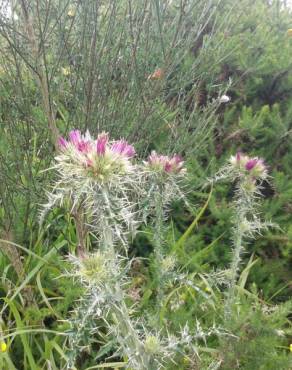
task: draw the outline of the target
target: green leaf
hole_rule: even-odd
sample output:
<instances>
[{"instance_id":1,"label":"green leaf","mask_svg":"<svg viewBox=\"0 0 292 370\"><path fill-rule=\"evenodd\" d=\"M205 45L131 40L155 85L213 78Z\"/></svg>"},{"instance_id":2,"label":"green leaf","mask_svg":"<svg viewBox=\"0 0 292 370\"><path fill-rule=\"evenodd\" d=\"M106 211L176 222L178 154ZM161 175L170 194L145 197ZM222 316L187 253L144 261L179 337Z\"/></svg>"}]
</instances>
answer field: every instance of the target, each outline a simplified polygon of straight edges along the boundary
<instances>
[{"instance_id":1,"label":"green leaf","mask_svg":"<svg viewBox=\"0 0 292 370\"><path fill-rule=\"evenodd\" d=\"M24 351L24 355L27 357L30 367L31 370L39 370L39 368L36 364L33 355L31 351L31 347L28 340L27 335L23 332L20 336L23 345ZM17 328L21 329L25 328L25 325L21 319L19 312L14 304L11 299L5 298L4 299L5 303L6 302L10 309L15 319Z\"/></svg>"},{"instance_id":2,"label":"green leaf","mask_svg":"<svg viewBox=\"0 0 292 370\"><path fill-rule=\"evenodd\" d=\"M180 238L173 246L172 251L174 253L180 249L182 246L183 248L186 241L190 236L193 230L197 225L200 219L204 213L206 209L207 208L212 195L213 189L213 187L210 192L207 200L202 208L191 224L185 232Z\"/></svg>"}]
</instances>

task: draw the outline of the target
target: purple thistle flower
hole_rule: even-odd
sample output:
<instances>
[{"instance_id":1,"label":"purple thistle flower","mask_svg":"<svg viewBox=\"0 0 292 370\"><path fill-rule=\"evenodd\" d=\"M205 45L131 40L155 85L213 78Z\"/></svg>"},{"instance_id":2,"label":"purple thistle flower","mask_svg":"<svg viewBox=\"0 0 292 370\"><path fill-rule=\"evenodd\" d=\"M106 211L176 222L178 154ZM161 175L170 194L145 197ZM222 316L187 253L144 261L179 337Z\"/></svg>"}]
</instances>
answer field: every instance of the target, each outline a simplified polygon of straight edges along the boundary
<instances>
[{"instance_id":1,"label":"purple thistle flower","mask_svg":"<svg viewBox=\"0 0 292 370\"><path fill-rule=\"evenodd\" d=\"M64 149L66 148L68 144L67 139L66 141L63 137L59 137L58 140L58 145L60 149Z\"/></svg>"},{"instance_id":2,"label":"purple thistle flower","mask_svg":"<svg viewBox=\"0 0 292 370\"><path fill-rule=\"evenodd\" d=\"M169 162L171 161L166 161L165 166L164 164L164 169L167 173L171 173L173 169L173 167L171 163Z\"/></svg>"},{"instance_id":3,"label":"purple thistle flower","mask_svg":"<svg viewBox=\"0 0 292 370\"><path fill-rule=\"evenodd\" d=\"M128 142L124 140L120 140L115 142L114 142L111 147L111 151L115 153L123 155L129 158L130 158L134 157L135 153L135 150L133 146L127 143Z\"/></svg>"},{"instance_id":4,"label":"purple thistle flower","mask_svg":"<svg viewBox=\"0 0 292 370\"><path fill-rule=\"evenodd\" d=\"M237 152L235 156L231 156L230 161L231 165L238 171L243 174L246 174L245 170L246 171L255 178L260 178L264 179L267 175L267 168L263 160L263 159L256 157L251 157L247 155L240 152Z\"/></svg>"},{"instance_id":5,"label":"purple thistle flower","mask_svg":"<svg viewBox=\"0 0 292 370\"><path fill-rule=\"evenodd\" d=\"M176 154L175 154L172 159L174 159L172 160L176 163L175 164L179 165L183 163L184 162L181 156Z\"/></svg>"},{"instance_id":6,"label":"purple thistle flower","mask_svg":"<svg viewBox=\"0 0 292 370\"><path fill-rule=\"evenodd\" d=\"M152 151L148 158L148 164L156 166L157 165L165 165L166 159L168 157L162 156L164 155L159 155L154 151Z\"/></svg>"},{"instance_id":7,"label":"purple thistle flower","mask_svg":"<svg viewBox=\"0 0 292 370\"><path fill-rule=\"evenodd\" d=\"M241 160L242 154L241 152L237 152L236 155L236 161L239 162Z\"/></svg>"},{"instance_id":8,"label":"purple thistle flower","mask_svg":"<svg viewBox=\"0 0 292 370\"><path fill-rule=\"evenodd\" d=\"M72 144L77 147L79 142L81 139L81 135L79 130L73 130L69 132L69 138Z\"/></svg>"},{"instance_id":9,"label":"purple thistle flower","mask_svg":"<svg viewBox=\"0 0 292 370\"><path fill-rule=\"evenodd\" d=\"M89 152L91 148L91 144L89 140L84 140L84 138L81 134L79 130L73 130L69 132L69 137L70 141L75 147L79 152L83 153L87 153Z\"/></svg>"},{"instance_id":10,"label":"purple thistle flower","mask_svg":"<svg viewBox=\"0 0 292 370\"><path fill-rule=\"evenodd\" d=\"M124 150L126 145L127 145L126 141L122 140L118 140L120 141L116 141L112 144L111 149L114 152L120 154L122 154Z\"/></svg>"},{"instance_id":11,"label":"purple thistle flower","mask_svg":"<svg viewBox=\"0 0 292 370\"><path fill-rule=\"evenodd\" d=\"M106 146L108 142L108 134L106 133L101 133L98 137L96 141L96 150L97 154L102 156L104 155L106 150Z\"/></svg>"},{"instance_id":12,"label":"purple thistle flower","mask_svg":"<svg viewBox=\"0 0 292 370\"><path fill-rule=\"evenodd\" d=\"M168 172L178 173L182 169L184 161L183 162L182 157L176 154L171 158L167 157L167 160L165 166L165 171Z\"/></svg>"},{"instance_id":13,"label":"purple thistle flower","mask_svg":"<svg viewBox=\"0 0 292 370\"><path fill-rule=\"evenodd\" d=\"M176 154L172 157L171 161L173 165L173 166L176 170L180 170L183 166L184 162L181 156Z\"/></svg>"},{"instance_id":14,"label":"purple thistle flower","mask_svg":"<svg viewBox=\"0 0 292 370\"><path fill-rule=\"evenodd\" d=\"M258 158L251 158L253 159L249 159L245 165L245 167L247 171L251 171L259 162Z\"/></svg>"},{"instance_id":15,"label":"purple thistle flower","mask_svg":"<svg viewBox=\"0 0 292 370\"><path fill-rule=\"evenodd\" d=\"M83 153L88 153L90 151L91 147L91 143L88 141L82 140L78 142L77 147L78 151L82 152Z\"/></svg>"},{"instance_id":16,"label":"purple thistle flower","mask_svg":"<svg viewBox=\"0 0 292 370\"><path fill-rule=\"evenodd\" d=\"M129 158L130 158L134 157L136 153L134 147L126 142L126 145L124 149L122 154Z\"/></svg>"},{"instance_id":17,"label":"purple thistle flower","mask_svg":"<svg viewBox=\"0 0 292 370\"><path fill-rule=\"evenodd\" d=\"M152 152L148 159L148 164L151 166L156 167L159 169L163 170L168 173L179 173L182 169L183 163L184 163L182 159L179 155L175 155L171 158L167 156L162 155L158 155L155 151L152 151Z\"/></svg>"}]
</instances>

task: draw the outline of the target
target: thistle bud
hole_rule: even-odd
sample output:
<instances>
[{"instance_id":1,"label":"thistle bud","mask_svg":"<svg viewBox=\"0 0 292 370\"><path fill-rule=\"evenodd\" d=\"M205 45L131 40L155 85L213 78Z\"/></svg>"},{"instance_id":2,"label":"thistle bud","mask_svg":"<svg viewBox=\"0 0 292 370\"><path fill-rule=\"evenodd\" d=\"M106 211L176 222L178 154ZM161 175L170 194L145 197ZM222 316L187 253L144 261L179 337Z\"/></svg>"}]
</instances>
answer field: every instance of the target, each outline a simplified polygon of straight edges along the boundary
<instances>
[{"instance_id":1,"label":"thistle bud","mask_svg":"<svg viewBox=\"0 0 292 370\"><path fill-rule=\"evenodd\" d=\"M166 273L171 271L175 268L176 260L173 256L170 255L166 257L161 261L161 269L163 273Z\"/></svg>"},{"instance_id":2,"label":"thistle bud","mask_svg":"<svg viewBox=\"0 0 292 370\"><path fill-rule=\"evenodd\" d=\"M155 354L159 354L161 348L161 344L159 339L158 337L153 335L150 335L146 337L144 345L146 352L147 352L153 355Z\"/></svg>"},{"instance_id":3,"label":"thistle bud","mask_svg":"<svg viewBox=\"0 0 292 370\"><path fill-rule=\"evenodd\" d=\"M105 281L108 277L109 271L107 264L107 260L105 255L104 255L99 251L95 253L88 255L84 255L83 258L79 259L78 263L79 267L78 275L83 279L89 283L101 283Z\"/></svg>"}]
</instances>

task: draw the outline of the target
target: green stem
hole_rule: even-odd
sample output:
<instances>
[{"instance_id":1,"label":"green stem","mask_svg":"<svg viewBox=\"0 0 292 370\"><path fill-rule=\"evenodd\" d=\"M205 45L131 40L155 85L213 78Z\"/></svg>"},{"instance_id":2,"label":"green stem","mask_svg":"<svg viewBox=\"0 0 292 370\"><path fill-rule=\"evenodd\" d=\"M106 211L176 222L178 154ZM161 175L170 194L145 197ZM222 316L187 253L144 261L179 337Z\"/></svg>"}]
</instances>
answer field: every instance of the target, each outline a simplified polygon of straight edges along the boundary
<instances>
[{"instance_id":1,"label":"green stem","mask_svg":"<svg viewBox=\"0 0 292 370\"><path fill-rule=\"evenodd\" d=\"M237 281L238 271L241 259L241 255L243 250L243 246L242 243L244 234L242 226L245 218L245 214L240 213L238 217L236 229L234 231L234 236L233 238L234 242L234 246L232 259L230 267L230 271L229 286L227 294L227 297L225 305L225 317L229 317L231 313L231 308L234 303L235 299L235 290Z\"/></svg>"},{"instance_id":2,"label":"green stem","mask_svg":"<svg viewBox=\"0 0 292 370\"><path fill-rule=\"evenodd\" d=\"M111 311L114 322L117 326L119 335L120 346L124 349L130 349L132 359L136 362L136 370L149 370L149 356L145 353L143 344L140 339L135 329L132 324L128 308L126 304L123 290L119 281L117 280L109 285L107 288L112 296L116 297L111 306ZM102 248L107 250L112 261L112 269L119 269L118 256L115 250L113 232L106 220L105 222L102 237ZM109 201L105 191L104 196L107 203Z\"/></svg>"},{"instance_id":3,"label":"green stem","mask_svg":"<svg viewBox=\"0 0 292 370\"><path fill-rule=\"evenodd\" d=\"M120 333L120 341L123 347L129 348L131 352L132 362L134 358L138 370L149 370L150 357L145 353L143 344L140 340L135 329L133 328L129 314L128 308L125 303L122 290L121 291L119 286L116 286L116 294L122 297L120 301L112 306L112 312L114 320L117 326Z\"/></svg>"},{"instance_id":4,"label":"green stem","mask_svg":"<svg viewBox=\"0 0 292 370\"><path fill-rule=\"evenodd\" d=\"M157 281L157 295L156 299L158 311L158 315L163 302L163 277L161 269L162 262L164 257L162 241L163 216L162 195L162 191L161 187L160 187L156 197L156 217L154 231L154 246L155 268L155 273Z\"/></svg>"}]
</instances>

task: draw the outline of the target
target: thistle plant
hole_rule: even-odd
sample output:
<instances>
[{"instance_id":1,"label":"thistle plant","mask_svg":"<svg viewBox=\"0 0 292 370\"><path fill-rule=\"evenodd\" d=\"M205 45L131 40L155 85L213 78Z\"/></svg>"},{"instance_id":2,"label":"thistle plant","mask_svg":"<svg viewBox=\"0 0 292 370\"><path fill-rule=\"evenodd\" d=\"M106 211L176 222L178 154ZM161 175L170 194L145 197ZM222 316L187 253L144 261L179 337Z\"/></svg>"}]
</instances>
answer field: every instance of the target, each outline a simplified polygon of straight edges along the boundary
<instances>
[{"instance_id":1,"label":"thistle plant","mask_svg":"<svg viewBox=\"0 0 292 370\"><path fill-rule=\"evenodd\" d=\"M89 345L93 339L99 332L99 321L107 328L107 338L116 343L116 351L114 355L127 359L127 368L138 370L155 370L160 369L175 361L177 356L188 354L192 357L198 357L198 341L205 341L209 335L223 336L229 334L215 325L206 331L203 330L199 321L192 333L187 324L177 335L169 333L167 328L155 327L159 323L160 310L167 282L187 284L188 278L177 273L175 257L164 253L163 230L164 220L171 202L175 199L184 198L183 186L186 172L182 158L177 155L171 157L152 152L146 161L139 163L135 158L135 148L124 140L110 141L108 134L102 133L94 140L89 133L82 135L78 130L70 131L68 140L59 138L59 150L54 167L58 175L45 210L57 205L69 206L69 210L75 217L79 246L78 255L69 257L73 267L71 273L85 289L70 323L72 329L69 334L69 344L70 350L68 368L73 368L80 351ZM231 265L227 277L228 287L225 313L228 314L235 299L235 291L238 272L246 240L271 224L261 221L258 211L258 203L261 196L261 185L263 180L267 179L267 169L262 159L237 153L221 171L216 175L214 180L228 179L236 182L236 192L234 204L233 249ZM129 238L134 236L138 227L143 221L152 222L154 231L154 263L157 286L156 302L157 315L148 322L146 318L133 319L131 312L135 310L126 303L130 281L131 260L127 256ZM98 249L92 252L85 248L89 229L97 236Z\"/></svg>"},{"instance_id":2,"label":"thistle plant","mask_svg":"<svg viewBox=\"0 0 292 370\"><path fill-rule=\"evenodd\" d=\"M169 204L175 199L184 198L183 187L183 182L185 177L186 171L184 167L184 162L180 156L176 154L172 157L158 154L153 150L145 163L146 183L148 185L147 189L148 211L154 215L154 246L155 268L157 284L157 298L158 306L162 303L163 293L163 281L167 274L175 268L175 261L173 256L166 257L163 250L163 242L162 238L163 232L163 223Z\"/></svg>"},{"instance_id":3,"label":"thistle plant","mask_svg":"<svg viewBox=\"0 0 292 370\"><path fill-rule=\"evenodd\" d=\"M257 157L251 157L239 152L234 156L230 157L229 164L221 169L214 178L215 181L226 179L236 182L236 187L234 205L234 210L232 239L233 245L232 259L228 276L228 288L225 313L229 315L231 306L235 298L235 291L242 255L245 249L244 244L249 238L253 238L258 233L272 225L273 223L262 221L258 209L261 196L262 182L268 178L267 168L263 160Z\"/></svg>"},{"instance_id":4,"label":"thistle plant","mask_svg":"<svg viewBox=\"0 0 292 370\"><path fill-rule=\"evenodd\" d=\"M146 161L140 162L135 159L135 148L124 140L111 141L107 133L101 133L94 140L89 133L82 135L78 130L70 131L68 140L59 138L59 151L53 167L57 172L57 178L45 209L55 206L66 206L75 217L79 247L77 256L69 256L73 269L69 273L83 286L84 292L70 321L68 369L74 368L79 352L89 346L99 332L100 323L107 328L106 338L117 345L113 355L127 359L127 368L138 370L156 370L164 368L183 356L198 358L198 346L209 336L223 336L230 335L227 331L214 325L205 331L198 320L195 328L190 329L187 323L177 334L169 333L168 328L159 326L160 310L168 284L193 285L187 275L176 272L176 261L174 255L166 255L164 250L163 225L170 203L175 199L184 198L184 183L186 170L182 159L179 155L167 156L152 152ZM267 169L262 159L250 157L238 152L220 172L215 176L215 180L228 179L236 182L236 192L234 204L233 249L231 266L227 276L228 287L225 313L228 314L235 299L235 291L238 272L246 240L271 224L261 221L258 210L262 181L268 178ZM133 318L132 314L135 310L127 301L131 277L130 271L132 263L127 254L129 239L135 235L137 228L143 222L152 222L154 231L154 264L157 283L156 305L157 315L153 317ZM97 236L97 249L90 251L86 244L89 230Z\"/></svg>"},{"instance_id":5,"label":"thistle plant","mask_svg":"<svg viewBox=\"0 0 292 370\"><path fill-rule=\"evenodd\" d=\"M73 323L73 331L69 338L71 350L71 354L68 368L73 368L79 347L85 334L97 332L94 326L97 318L102 318L106 323L116 321L116 326L119 333L118 337L123 338L123 347L128 349L129 361L144 364L142 345L132 326L125 300L123 289L126 265L115 248L121 245L127 248L127 237L135 231L137 219L136 214L136 203L139 192L139 174L132 160L135 154L135 149L124 140L110 141L107 133L101 133L95 141L88 132L83 136L77 129L69 133L69 140L59 139L60 153L55 157L56 163L54 167L57 171L58 177L45 209L58 205L69 205L71 214L75 215L79 246L79 256L74 259L74 274L86 290L76 311L76 319ZM98 236L98 251L92 254L85 251L85 238L88 228Z\"/></svg>"},{"instance_id":6,"label":"thistle plant","mask_svg":"<svg viewBox=\"0 0 292 370\"><path fill-rule=\"evenodd\" d=\"M49 196L49 201L45 208L45 212L54 206L67 206L75 218L79 247L77 256L71 256L70 259L74 267L71 273L84 288L84 294L76 308L71 324L72 329L69 334L69 343L70 351L68 369L74 368L78 352L84 348L83 342L90 344L91 339L98 331L97 321L102 320L108 329L108 337L117 342L117 356L126 357L129 368L139 370L160 369L166 360L159 359L158 353L173 351L174 356L178 349L173 343L173 336L168 339L160 336L163 349L154 350L153 338L158 338L158 334L153 335L147 328L147 323L136 322L130 315L131 308L126 305L127 289L131 262L127 257L128 238L135 234L137 227L142 221L141 204L148 204L146 219L155 216L155 251L157 271L160 267L163 274L174 268L174 263L163 256L161 236L163 220L166 208L173 199L181 196L180 183L184 176L183 161L178 155L172 157L157 155L154 151L145 163L140 164L134 163L135 149L124 140L110 141L108 134L102 133L94 140L88 132L84 136L77 130L72 130L67 141L62 136L59 140L59 151L53 167L57 172L57 179ZM85 248L89 228L98 238L98 251L90 252ZM182 348L183 339L177 341ZM161 290L157 298L161 298Z\"/></svg>"}]
</instances>

